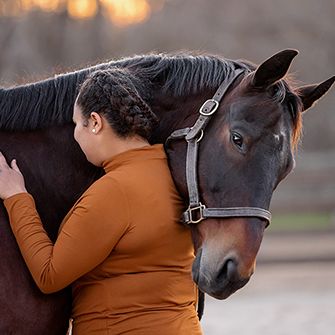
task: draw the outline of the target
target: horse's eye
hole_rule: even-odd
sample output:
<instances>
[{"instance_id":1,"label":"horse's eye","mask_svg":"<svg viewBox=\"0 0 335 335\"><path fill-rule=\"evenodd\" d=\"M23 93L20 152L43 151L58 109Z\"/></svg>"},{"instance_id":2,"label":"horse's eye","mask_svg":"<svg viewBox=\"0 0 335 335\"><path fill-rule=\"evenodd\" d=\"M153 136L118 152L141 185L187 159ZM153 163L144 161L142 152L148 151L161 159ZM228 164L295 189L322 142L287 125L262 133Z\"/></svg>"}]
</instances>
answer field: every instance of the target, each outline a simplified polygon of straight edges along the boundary
<instances>
[{"instance_id":1,"label":"horse's eye","mask_svg":"<svg viewBox=\"0 0 335 335\"><path fill-rule=\"evenodd\" d=\"M242 148L243 144L243 139L241 135L235 132L232 132L231 136L233 143L239 147L240 148Z\"/></svg>"}]
</instances>

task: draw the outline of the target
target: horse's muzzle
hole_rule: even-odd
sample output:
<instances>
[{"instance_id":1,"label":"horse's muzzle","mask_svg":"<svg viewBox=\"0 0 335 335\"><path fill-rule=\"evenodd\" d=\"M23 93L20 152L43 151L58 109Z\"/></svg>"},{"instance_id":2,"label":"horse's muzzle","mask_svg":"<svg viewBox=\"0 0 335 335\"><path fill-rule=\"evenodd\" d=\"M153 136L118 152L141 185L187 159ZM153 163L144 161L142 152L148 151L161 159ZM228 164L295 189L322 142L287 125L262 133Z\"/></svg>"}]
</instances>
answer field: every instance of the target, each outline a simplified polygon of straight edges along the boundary
<instances>
[{"instance_id":1,"label":"horse's muzzle","mask_svg":"<svg viewBox=\"0 0 335 335\"><path fill-rule=\"evenodd\" d=\"M250 277L246 278L241 278L238 269L238 264L234 258L229 258L225 259L220 267L216 267L209 265L202 261L203 250L199 249L195 260L193 264L192 271L193 280L198 286L201 291L217 299L225 299L244 286L249 281Z\"/></svg>"}]
</instances>

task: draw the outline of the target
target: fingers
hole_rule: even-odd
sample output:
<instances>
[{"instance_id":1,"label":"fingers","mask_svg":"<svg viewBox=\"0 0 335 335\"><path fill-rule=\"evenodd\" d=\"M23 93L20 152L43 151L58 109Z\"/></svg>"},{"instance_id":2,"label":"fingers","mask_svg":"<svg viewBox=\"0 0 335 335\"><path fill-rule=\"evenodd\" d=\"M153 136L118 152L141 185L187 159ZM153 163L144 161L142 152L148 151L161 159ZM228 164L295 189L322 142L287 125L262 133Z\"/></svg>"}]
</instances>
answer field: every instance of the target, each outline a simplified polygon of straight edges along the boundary
<instances>
[{"instance_id":1,"label":"fingers","mask_svg":"<svg viewBox=\"0 0 335 335\"><path fill-rule=\"evenodd\" d=\"M19 172L20 172L20 171L17 165L16 159L13 159L11 162L11 168L16 171Z\"/></svg>"},{"instance_id":2,"label":"fingers","mask_svg":"<svg viewBox=\"0 0 335 335\"><path fill-rule=\"evenodd\" d=\"M0 165L2 168L6 168L7 166L7 168L11 167L13 169L18 172L20 172L20 171L17 165L16 160L17 159L13 159L11 162L10 167L7 163L6 159L2 153L1 151L0 154Z\"/></svg>"}]
</instances>

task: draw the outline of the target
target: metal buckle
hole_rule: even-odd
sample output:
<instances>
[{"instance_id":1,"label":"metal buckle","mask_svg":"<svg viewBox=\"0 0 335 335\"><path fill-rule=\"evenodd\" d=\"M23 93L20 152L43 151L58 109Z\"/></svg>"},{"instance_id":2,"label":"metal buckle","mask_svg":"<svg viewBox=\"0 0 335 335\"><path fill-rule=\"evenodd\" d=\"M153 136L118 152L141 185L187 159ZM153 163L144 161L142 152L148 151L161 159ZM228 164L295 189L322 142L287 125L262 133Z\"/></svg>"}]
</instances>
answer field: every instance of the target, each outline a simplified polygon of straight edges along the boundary
<instances>
[{"instance_id":1,"label":"metal buckle","mask_svg":"<svg viewBox=\"0 0 335 335\"><path fill-rule=\"evenodd\" d=\"M212 115L218 108L219 106L219 102L217 100L213 99L208 99L208 100L204 102L204 103L200 108L199 112L201 115L208 116ZM204 107L205 107L207 103L214 103L214 107L213 108L208 111L210 112L204 112Z\"/></svg>"},{"instance_id":2,"label":"metal buckle","mask_svg":"<svg viewBox=\"0 0 335 335\"><path fill-rule=\"evenodd\" d=\"M188 218L189 218L188 222L185 223L190 224L195 224L200 222L205 219L203 216L203 211L206 207L199 202L199 205L191 208L190 205L186 211L188 214Z\"/></svg>"}]
</instances>

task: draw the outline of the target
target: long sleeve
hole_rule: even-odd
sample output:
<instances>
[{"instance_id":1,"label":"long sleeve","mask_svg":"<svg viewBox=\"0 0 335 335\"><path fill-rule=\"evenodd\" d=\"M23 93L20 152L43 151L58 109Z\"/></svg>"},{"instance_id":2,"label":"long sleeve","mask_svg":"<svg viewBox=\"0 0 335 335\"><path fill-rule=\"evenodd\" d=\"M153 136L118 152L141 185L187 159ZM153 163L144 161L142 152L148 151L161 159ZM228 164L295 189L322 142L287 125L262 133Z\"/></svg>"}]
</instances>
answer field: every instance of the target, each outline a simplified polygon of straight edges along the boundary
<instances>
[{"instance_id":1,"label":"long sleeve","mask_svg":"<svg viewBox=\"0 0 335 335\"><path fill-rule=\"evenodd\" d=\"M102 262L108 256L127 229L129 224L129 216L126 196L119 187L111 178L107 179L103 177L104 181L99 180L82 196L68 216L62 227L56 242L52 243L43 227L32 196L27 193L17 194L5 200L4 204L8 212L11 226L19 247L27 265L36 283L42 292L47 293L55 292L67 286L83 275L89 272Z\"/></svg>"}]
</instances>

